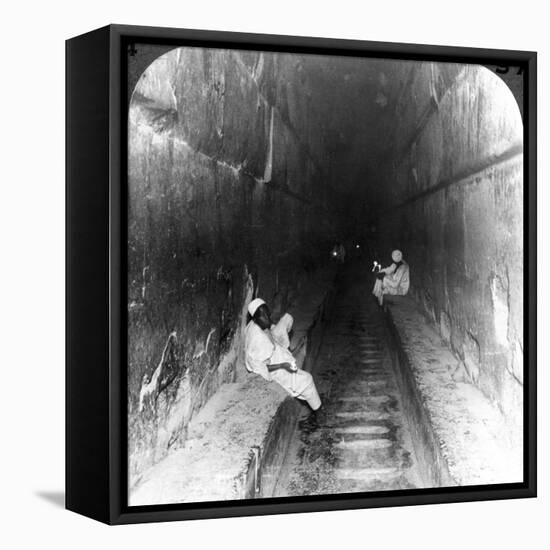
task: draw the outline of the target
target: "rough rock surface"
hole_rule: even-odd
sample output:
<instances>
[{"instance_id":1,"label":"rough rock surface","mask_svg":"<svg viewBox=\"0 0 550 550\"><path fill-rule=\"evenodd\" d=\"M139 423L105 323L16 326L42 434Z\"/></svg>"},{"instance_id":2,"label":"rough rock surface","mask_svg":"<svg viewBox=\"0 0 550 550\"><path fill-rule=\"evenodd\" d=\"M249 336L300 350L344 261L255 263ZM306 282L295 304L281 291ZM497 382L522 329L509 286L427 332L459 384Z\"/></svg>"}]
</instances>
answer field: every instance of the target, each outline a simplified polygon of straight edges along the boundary
<instances>
[{"instance_id":1,"label":"rough rock surface","mask_svg":"<svg viewBox=\"0 0 550 550\"><path fill-rule=\"evenodd\" d=\"M498 483L515 483L523 481L523 449L516 441L509 438L505 417L497 406L490 401L479 388L463 377L460 361L452 352L411 299L405 297L393 298L387 304L389 313L400 338L403 350L408 360L408 366L401 365L401 369L410 367L420 406L425 410L428 424L450 475L450 485L478 485Z\"/></svg>"}]
</instances>

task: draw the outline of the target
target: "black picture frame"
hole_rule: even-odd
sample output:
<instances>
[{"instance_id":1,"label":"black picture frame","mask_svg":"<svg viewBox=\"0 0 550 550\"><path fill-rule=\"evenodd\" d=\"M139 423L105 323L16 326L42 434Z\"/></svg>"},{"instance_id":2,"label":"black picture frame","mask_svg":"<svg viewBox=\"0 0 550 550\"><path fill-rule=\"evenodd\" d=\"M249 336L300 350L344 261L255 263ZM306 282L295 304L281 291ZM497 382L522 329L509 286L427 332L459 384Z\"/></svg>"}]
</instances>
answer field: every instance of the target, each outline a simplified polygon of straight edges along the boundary
<instances>
[{"instance_id":1,"label":"black picture frame","mask_svg":"<svg viewBox=\"0 0 550 550\"><path fill-rule=\"evenodd\" d=\"M67 41L66 54L66 508L109 524L117 524L332 510L534 497L536 493L536 218L537 55L533 52L404 44L117 25L110 25ZM524 271L525 275L524 328L525 355L524 414L524 483L321 496L131 507L126 504L127 487L126 398L126 307L126 201L125 192L126 171L127 56L128 49L136 42L157 44L262 50L472 63L497 66L503 74L510 65L524 70L523 114L524 120Z\"/></svg>"}]
</instances>

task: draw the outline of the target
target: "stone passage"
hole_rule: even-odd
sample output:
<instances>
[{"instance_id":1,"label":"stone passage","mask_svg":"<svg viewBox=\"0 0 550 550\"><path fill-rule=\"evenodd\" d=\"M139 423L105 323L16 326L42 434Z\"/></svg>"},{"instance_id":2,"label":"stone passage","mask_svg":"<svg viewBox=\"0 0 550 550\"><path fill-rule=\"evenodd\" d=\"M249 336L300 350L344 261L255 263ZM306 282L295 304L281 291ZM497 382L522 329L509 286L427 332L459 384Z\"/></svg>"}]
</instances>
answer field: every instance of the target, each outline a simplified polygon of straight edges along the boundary
<instances>
[{"instance_id":1,"label":"stone passage","mask_svg":"<svg viewBox=\"0 0 550 550\"><path fill-rule=\"evenodd\" d=\"M464 367L466 378L504 413L506 437L522 445L523 373L523 123L516 99L501 79L484 66L190 47L178 48L140 44L129 59L128 162L128 443L130 486L136 485L149 469L185 442L191 420L225 383L239 383L241 336L247 305L256 290L277 309L286 310L311 276L327 267L336 240L345 247L347 261L364 254L389 266L391 250L399 247L411 269L411 294ZM354 322L369 321L369 311L359 312Z\"/></svg>"},{"instance_id":2,"label":"stone passage","mask_svg":"<svg viewBox=\"0 0 550 550\"><path fill-rule=\"evenodd\" d=\"M412 443L403 416L399 393L394 376L385 338L383 314L375 303L366 280L362 281L358 273L348 273L340 282L331 324L327 327L314 375L324 403L325 412L317 421L305 410L287 457L287 465L275 489L275 496L290 496L403 489L423 487L417 471Z\"/></svg>"}]
</instances>

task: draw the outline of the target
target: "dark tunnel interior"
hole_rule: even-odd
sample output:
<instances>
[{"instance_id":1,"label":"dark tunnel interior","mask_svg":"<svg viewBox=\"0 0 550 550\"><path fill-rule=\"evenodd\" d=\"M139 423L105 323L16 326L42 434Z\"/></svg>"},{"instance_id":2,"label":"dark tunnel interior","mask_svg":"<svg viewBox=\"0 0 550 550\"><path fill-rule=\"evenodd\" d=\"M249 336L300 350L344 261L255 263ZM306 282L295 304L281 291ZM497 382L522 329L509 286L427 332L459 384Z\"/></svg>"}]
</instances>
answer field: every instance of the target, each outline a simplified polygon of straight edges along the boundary
<instances>
[{"instance_id":1,"label":"dark tunnel interior","mask_svg":"<svg viewBox=\"0 0 550 550\"><path fill-rule=\"evenodd\" d=\"M275 315L282 313L317 275L331 265L330 250L339 241L370 266L374 259L388 265L392 249L401 249L411 269L410 295L456 356L466 382L479 388L505 415L510 439L521 439L522 418L508 412L521 410L523 388L523 124L516 100L505 84L487 68L476 65L210 49L182 47L151 55L151 62L136 80L130 99L128 134L128 270L129 476L136 479L175 445L184 445L189 421L221 386L247 375L242 368L242 335L249 299L258 294L272 304ZM143 397L156 374L157 402L154 409L144 406Z\"/></svg>"}]
</instances>

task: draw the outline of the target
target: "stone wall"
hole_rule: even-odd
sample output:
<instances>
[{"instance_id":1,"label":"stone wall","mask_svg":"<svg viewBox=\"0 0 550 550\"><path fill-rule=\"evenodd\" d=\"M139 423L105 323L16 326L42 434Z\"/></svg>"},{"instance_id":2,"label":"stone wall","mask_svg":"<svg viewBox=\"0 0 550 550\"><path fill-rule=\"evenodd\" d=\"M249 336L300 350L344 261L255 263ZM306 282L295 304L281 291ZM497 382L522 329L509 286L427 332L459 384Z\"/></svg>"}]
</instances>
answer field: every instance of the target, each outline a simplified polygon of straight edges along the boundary
<instances>
[{"instance_id":1,"label":"stone wall","mask_svg":"<svg viewBox=\"0 0 550 550\"><path fill-rule=\"evenodd\" d=\"M476 385L499 406L508 420L510 444L519 445L522 437L523 357L523 127L519 110L512 94L500 79L483 67L426 63L411 64L401 71L402 92L395 108L396 119L385 185L386 200L390 206L380 217L388 258L392 248L400 248L411 267L411 291L459 358L456 375Z\"/></svg>"},{"instance_id":2,"label":"stone wall","mask_svg":"<svg viewBox=\"0 0 550 550\"><path fill-rule=\"evenodd\" d=\"M329 205L333 202L330 187L323 185L324 134L320 130L321 116L307 90L312 89L298 56L179 47L164 54L151 64L138 81L131 98L129 114L128 275L128 382L130 486L134 484L144 470L160 459L168 450L184 443L189 419L224 382L234 381L243 373L241 332L246 314L245 307L255 290L272 304L277 315L312 272L328 258L332 223Z\"/></svg>"}]
</instances>

